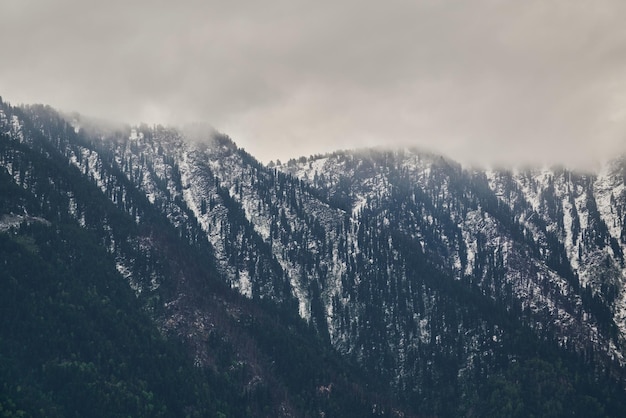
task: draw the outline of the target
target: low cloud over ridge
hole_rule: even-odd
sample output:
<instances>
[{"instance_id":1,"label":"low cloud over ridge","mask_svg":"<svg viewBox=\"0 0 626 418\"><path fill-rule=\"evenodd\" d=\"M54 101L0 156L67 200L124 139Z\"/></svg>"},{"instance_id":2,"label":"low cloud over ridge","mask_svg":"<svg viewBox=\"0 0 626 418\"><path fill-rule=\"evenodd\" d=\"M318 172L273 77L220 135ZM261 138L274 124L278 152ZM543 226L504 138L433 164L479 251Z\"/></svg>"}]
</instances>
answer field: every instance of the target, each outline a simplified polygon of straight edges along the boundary
<instances>
[{"instance_id":1,"label":"low cloud over ridge","mask_svg":"<svg viewBox=\"0 0 626 418\"><path fill-rule=\"evenodd\" d=\"M4 0L0 6L0 38L4 40L0 73L0 95L14 103L44 102L53 106L115 120L171 123L206 122L229 134L242 146L264 161L353 147L376 145L414 145L444 153L465 162L523 162L537 160L585 165L624 150L626 121L626 30L622 22L626 4L617 0L529 1L479 0L470 2L450 1L354 1L320 2L291 1L257 2L185 1L83 2L76 0Z\"/></svg>"}]
</instances>

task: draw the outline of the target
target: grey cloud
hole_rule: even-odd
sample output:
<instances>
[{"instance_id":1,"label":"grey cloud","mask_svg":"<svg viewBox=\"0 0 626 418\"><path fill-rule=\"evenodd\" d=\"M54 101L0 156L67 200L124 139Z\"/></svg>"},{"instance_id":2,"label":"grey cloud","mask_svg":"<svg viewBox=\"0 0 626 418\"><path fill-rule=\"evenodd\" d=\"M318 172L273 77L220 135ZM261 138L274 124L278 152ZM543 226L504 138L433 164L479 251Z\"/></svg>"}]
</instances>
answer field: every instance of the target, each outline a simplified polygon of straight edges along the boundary
<instances>
[{"instance_id":1,"label":"grey cloud","mask_svg":"<svg viewBox=\"0 0 626 418\"><path fill-rule=\"evenodd\" d=\"M75 0L4 0L0 5L0 38L3 42L0 66L0 94L12 102L41 102L110 119L172 123L207 122L232 136L238 143L263 160L294 157L343 148L374 145L415 145L445 153L467 162L541 160L585 164L623 149L626 108L626 34L622 21L626 7L620 0L523 1L485 0L471 1L347 1L325 2L291 1L132 1L87 2Z\"/></svg>"}]
</instances>

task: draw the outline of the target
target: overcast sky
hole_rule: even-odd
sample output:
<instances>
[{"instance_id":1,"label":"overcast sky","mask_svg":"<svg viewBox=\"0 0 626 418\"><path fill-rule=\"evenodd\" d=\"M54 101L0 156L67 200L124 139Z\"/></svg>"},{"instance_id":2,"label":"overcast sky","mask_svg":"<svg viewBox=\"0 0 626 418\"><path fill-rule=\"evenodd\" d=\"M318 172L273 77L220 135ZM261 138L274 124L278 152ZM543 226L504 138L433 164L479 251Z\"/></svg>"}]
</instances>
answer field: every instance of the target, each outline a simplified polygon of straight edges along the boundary
<instances>
[{"instance_id":1,"label":"overcast sky","mask_svg":"<svg viewBox=\"0 0 626 418\"><path fill-rule=\"evenodd\" d=\"M558 161L583 165L626 149L626 2L622 0L575 0L339 1L286 1L32 0L0 0L0 96L12 103L45 103L61 109L118 121L172 124L203 121L226 133L263 162L347 148L378 145L414 145L440 152L464 162Z\"/></svg>"}]
</instances>

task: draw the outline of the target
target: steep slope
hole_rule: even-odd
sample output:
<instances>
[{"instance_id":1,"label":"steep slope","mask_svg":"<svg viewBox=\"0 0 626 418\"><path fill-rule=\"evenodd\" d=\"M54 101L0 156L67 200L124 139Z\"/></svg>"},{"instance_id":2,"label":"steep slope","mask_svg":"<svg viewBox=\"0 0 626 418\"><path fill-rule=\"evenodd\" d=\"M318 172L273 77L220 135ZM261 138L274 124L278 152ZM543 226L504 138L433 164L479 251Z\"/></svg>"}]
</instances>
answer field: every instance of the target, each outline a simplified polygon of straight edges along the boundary
<instances>
[{"instance_id":1,"label":"steep slope","mask_svg":"<svg viewBox=\"0 0 626 418\"><path fill-rule=\"evenodd\" d=\"M605 330L623 346L626 331L624 320L624 302L623 284L626 278L626 270L624 266L624 236L623 217L624 185L623 158L605 163L598 174L582 174L562 169L489 172L490 187L494 190L507 190L498 194L500 201L517 210L517 216L531 229L548 265L561 275L579 287L581 295L603 323L614 323L615 327Z\"/></svg>"},{"instance_id":2,"label":"steep slope","mask_svg":"<svg viewBox=\"0 0 626 418\"><path fill-rule=\"evenodd\" d=\"M41 222L36 222L29 226L22 226L18 233L0 233L0 261L3 265L0 328L2 354L0 358L0 403L3 413L24 413L28 416L64 417L71 416L180 416L186 414L197 416L215 415L219 412L238 415L246 412L237 402L241 398L236 387L221 376L196 369L180 347L159 334L152 321L136 302L132 291L117 273L112 259L88 234L76 227L56 225L52 227Z\"/></svg>"},{"instance_id":3,"label":"steep slope","mask_svg":"<svg viewBox=\"0 0 626 418\"><path fill-rule=\"evenodd\" d=\"M6 395L0 402L14 410L39 407L43 416L50 407L62 415L85 416L84 409L95 402L108 402L99 395L116 400L103 414L149 416L213 415L292 416L319 414L358 416L373 414L388 414L391 406L383 388L376 394L364 386L380 389L369 378L343 361L324 344L297 315L296 304L255 303L231 290L218 268L220 261L192 213L176 193L168 194L168 182L158 176L171 175L147 156L141 156L142 170L124 171L114 152L117 143L72 127L52 109L40 106L17 109L3 103L0 118L0 217L3 251L1 262L7 267L1 277L7 297L20 296L3 305L9 314L2 316L2 382ZM73 381L88 384L90 388L74 401L68 395ZM43 347L51 332L55 341L67 341L54 349L37 351L35 347ZM35 305L35 313L23 314L25 330L16 329L13 318ZM126 329L136 329L135 320L143 327L135 339ZM128 395L123 398L108 389L113 384ZM167 387L187 378L180 386L183 395ZM108 374L108 360L122 364ZM64 373L71 373L70 386L63 386ZM51 289L36 287L40 281L54 284ZM23 353L29 360L19 354L20 345L30 348ZM153 173L150 181L136 180ZM70 321L59 327L59 317ZM29 393L20 395L23 387L29 387ZM135 164L129 157L126 168ZM45 311L49 316L32 316Z\"/></svg>"},{"instance_id":4,"label":"steep slope","mask_svg":"<svg viewBox=\"0 0 626 418\"><path fill-rule=\"evenodd\" d=\"M72 126L50 108L35 106L17 109L4 105L0 123L4 137L0 162L11 185L27 192L2 202L5 229L24 222L72 223L93 233L163 333L181 338L197 366L227 376L242 392L252 413L263 416L266 403L274 414L290 415L313 411L341 416L389 413L392 408L380 387L391 387L396 396L420 414L448 416L623 415L624 266L624 163L616 160L596 175L557 170L470 170L439 156L413 150L361 150L293 160L283 165L265 167L223 135L198 125L181 129L152 126L105 128L71 117ZM46 168L47 160L55 161L55 169Z\"/></svg>"},{"instance_id":5,"label":"steep slope","mask_svg":"<svg viewBox=\"0 0 626 418\"><path fill-rule=\"evenodd\" d=\"M411 151L396 153L385 152L339 153L318 159L294 161L277 169L263 166L221 134L207 133L191 142L184 141L184 131L142 129L137 135L154 142L142 154L154 150L176 149L169 167L181 179L166 188L174 196L177 183L182 197L220 255L220 268L233 286L251 298L297 298L299 314L308 321L341 352L357 360L426 411L447 412L435 403L445 389L459 397L476 384L472 373L492 374L506 365L505 357L525 355L517 349L519 329L534 330L524 338L534 338L539 346L544 340L582 355L599 352L603 369L620 370L611 363L622 359L617 329L609 312L612 308L581 286L563 254L562 244L542 227L517 221L529 213L517 213L500 202L485 173L468 171L440 157ZM272 265L274 277L283 278L270 284L258 265Z\"/></svg>"},{"instance_id":6,"label":"steep slope","mask_svg":"<svg viewBox=\"0 0 626 418\"><path fill-rule=\"evenodd\" d=\"M328 291L326 307L331 328L339 331L335 343L348 352L356 350L366 363L388 359L387 365L373 364L375 369L395 371L391 374L397 386L418 388L424 385L424 376L439 372L413 360L424 356L424 346L434 354L448 351L448 364L454 364L449 380L463 381L455 376L474 371L476 364L495 364L491 356L504 352L517 356L522 355L509 340L514 329L529 328L539 340L551 340L578 353L599 352L606 365L616 362L615 369L621 369L623 332L619 331L612 313L620 310L600 292L594 292L581 281L565 255L565 244L551 230L553 220L542 220L545 213L537 214L526 198L506 200L516 189L511 185L496 186L483 172L463 170L459 165L437 156L407 150L398 152L368 151L344 153L290 162L280 168L324 191L329 198L339 196L352 226L344 236L349 249L346 253L347 278ZM618 248L605 263L614 274L621 262ZM601 234L606 228L599 217L589 228L588 235ZM586 264L587 271L597 280L603 277L597 266ZM604 249L611 244L609 237L603 236ZM512 327L505 318L520 320ZM339 305L342 316L333 315Z\"/></svg>"}]
</instances>

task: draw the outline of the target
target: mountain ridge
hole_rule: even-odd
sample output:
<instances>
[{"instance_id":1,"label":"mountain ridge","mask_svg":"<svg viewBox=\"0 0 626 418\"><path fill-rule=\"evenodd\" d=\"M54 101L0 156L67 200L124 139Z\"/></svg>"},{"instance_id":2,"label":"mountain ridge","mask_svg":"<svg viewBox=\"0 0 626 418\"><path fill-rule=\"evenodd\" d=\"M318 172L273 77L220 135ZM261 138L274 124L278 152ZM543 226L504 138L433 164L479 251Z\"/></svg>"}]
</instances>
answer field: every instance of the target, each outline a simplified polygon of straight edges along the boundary
<instances>
[{"instance_id":1,"label":"mountain ridge","mask_svg":"<svg viewBox=\"0 0 626 418\"><path fill-rule=\"evenodd\" d=\"M11 181L45 203L44 178L33 178L35 165L20 166L20 149L40 149L88 180L96 190L135 225L148 232L130 240L118 236L111 223L93 224L83 199L63 191L57 211L83 228L99 228L105 249L115 258L115 266L164 333L182 338L198 367L215 367L215 357L205 344L210 335L222 332L214 319L224 314L206 309L225 297L219 286L234 288L253 305L276 304L291 315L300 316L324 343L390 387L403 404L425 415L485 414L492 408L500 408L495 399L480 400L499 381L514 392L521 411L530 412L531 394L514 379L514 371L530 376L541 371L568 380L572 389L561 395L560 414L577 403L561 402L602 374L617 382L623 379L626 298L623 260L626 205L623 157L596 174L562 170L477 170L440 156L408 149L343 151L290 161L279 165L263 165L225 135L209 131L189 142L179 129L146 125L113 130L78 125L44 106L12 108L4 103L0 126L6 141L0 163ZM180 241L198 251L206 273L190 273L172 244L158 245L158 229L172 231L166 242ZM207 285L193 278L208 274L214 277L213 291L222 296L191 297ZM4 212L23 217L27 206L8 198ZM606 394L592 391L604 408L620 410ZM226 317L247 323L235 308L228 308ZM261 341L264 336L234 337L238 341ZM578 373L584 375L583 383L570 377ZM442 403L445 396L460 402ZM244 363L255 367L248 356Z\"/></svg>"}]
</instances>

